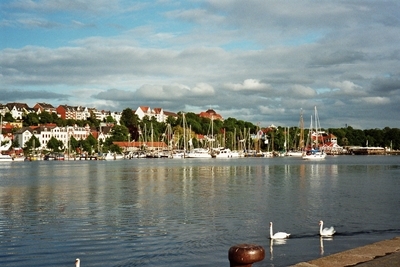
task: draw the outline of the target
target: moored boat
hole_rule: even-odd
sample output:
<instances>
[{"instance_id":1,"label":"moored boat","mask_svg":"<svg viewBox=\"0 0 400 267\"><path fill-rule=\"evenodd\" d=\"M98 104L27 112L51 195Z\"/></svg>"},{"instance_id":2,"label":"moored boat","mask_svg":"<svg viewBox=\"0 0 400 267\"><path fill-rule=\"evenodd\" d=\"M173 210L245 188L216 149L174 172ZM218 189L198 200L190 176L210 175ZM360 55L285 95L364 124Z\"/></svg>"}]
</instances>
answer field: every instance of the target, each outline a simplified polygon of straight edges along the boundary
<instances>
[{"instance_id":1,"label":"moored boat","mask_svg":"<svg viewBox=\"0 0 400 267\"><path fill-rule=\"evenodd\" d=\"M0 154L0 162L4 162L11 161L9 162L13 161L13 157L12 157L9 155Z\"/></svg>"},{"instance_id":2,"label":"moored boat","mask_svg":"<svg viewBox=\"0 0 400 267\"><path fill-rule=\"evenodd\" d=\"M185 155L186 158L212 158L212 156L209 151L208 149L202 148L196 148L186 154Z\"/></svg>"},{"instance_id":3,"label":"moored boat","mask_svg":"<svg viewBox=\"0 0 400 267\"><path fill-rule=\"evenodd\" d=\"M221 148L219 149L214 151L215 158L238 158L240 156L238 151L233 151L231 149L227 148Z\"/></svg>"},{"instance_id":4,"label":"moored boat","mask_svg":"<svg viewBox=\"0 0 400 267\"><path fill-rule=\"evenodd\" d=\"M302 159L307 160L324 160L326 156L326 153L322 150L320 150L319 142L320 140L320 134L319 129L320 129L318 113L317 114L317 109L315 106L314 110L315 130L314 134L313 131L313 116L311 116L311 121L310 128L307 140L307 147L310 146L311 148L303 154ZM322 144L323 142L323 138L321 138L322 140ZM323 148L323 143L322 146Z\"/></svg>"},{"instance_id":5,"label":"moored boat","mask_svg":"<svg viewBox=\"0 0 400 267\"><path fill-rule=\"evenodd\" d=\"M124 155L110 152L109 152L104 156L104 160L115 160L124 159Z\"/></svg>"}]
</instances>

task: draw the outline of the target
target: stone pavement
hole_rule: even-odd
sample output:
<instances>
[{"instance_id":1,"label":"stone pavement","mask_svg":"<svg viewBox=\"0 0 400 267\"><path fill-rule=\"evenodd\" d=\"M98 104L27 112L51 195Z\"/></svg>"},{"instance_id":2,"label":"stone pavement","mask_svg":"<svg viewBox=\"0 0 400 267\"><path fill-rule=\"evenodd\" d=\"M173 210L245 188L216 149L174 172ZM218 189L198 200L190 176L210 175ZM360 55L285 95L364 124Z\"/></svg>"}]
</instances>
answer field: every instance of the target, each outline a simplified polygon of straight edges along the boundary
<instances>
[{"instance_id":1,"label":"stone pavement","mask_svg":"<svg viewBox=\"0 0 400 267\"><path fill-rule=\"evenodd\" d=\"M366 267L384 267L389 266L391 267L400 266L400 236L392 239L378 242L372 244L338 253L306 262L302 262L292 266L293 267L343 267L347 266Z\"/></svg>"}]
</instances>

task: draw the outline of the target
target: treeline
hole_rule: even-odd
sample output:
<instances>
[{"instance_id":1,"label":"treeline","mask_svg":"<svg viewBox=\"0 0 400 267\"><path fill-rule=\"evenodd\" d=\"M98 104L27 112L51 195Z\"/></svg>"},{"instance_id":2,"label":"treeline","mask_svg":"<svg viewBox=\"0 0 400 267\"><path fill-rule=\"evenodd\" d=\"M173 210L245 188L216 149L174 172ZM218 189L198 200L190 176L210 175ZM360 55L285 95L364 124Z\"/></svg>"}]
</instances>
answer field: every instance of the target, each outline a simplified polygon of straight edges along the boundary
<instances>
[{"instance_id":1,"label":"treeline","mask_svg":"<svg viewBox=\"0 0 400 267\"><path fill-rule=\"evenodd\" d=\"M109 138L104 142L98 143L96 139L91 136L86 140L69 140L74 149L79 147L86 151L91 150L97 152L100 148L104 151L119 151L120 147L113 145L113 141L166 141L169 128L175 138L179 137L177 144L183 146L184 121L194 147L204 146L201 139L196 138L200 135L208 136L212 135L218 145L235 149L255 149L279 151L285 149L296 149L299 144L299 137L300 129L296 127L279 127L272 129L257 126L252 123L232 118L228 118L223 121L203 118L192 112L184 113L179 111L178 118L168 117L165 123L157 122L156 118L144 117L141 121L131 108L127 108L122 111L120 125L115 125ZM345 128L331 128L323 130L336 136L339 146L365 146L390 147L396 150L400 149L400 129L392 128L360 130L349 126ZM23 117L23 126L30 126L49 123L53 123L60 127L76 125L83 127L87 125L100 131L100 121L95 118L94 114L86 120L61 119L55 114L43 112L39 114L29 114ZM10 113L4 115L3 121L14 121ZM104 122L113 123L113 119L110 115ZM58 146L54 139L50 147ZM264 135L256 135L261 130ZM306 137L309 130L305 130ZM31 141L28 145L32 145Z\"/></svg>"},{"instance_id":2,"label":"treeline","mask_svg":"<svg viewBox=\"0 0 400 267\"><path fill-rule=\"evenodd\" d=\"M385 147L392 148L396 150L400 149L400 129L396 128L392 128L386 127L383 129L369 129L365 130L355 129L350 126L345 128L333 129L328 129L327 132L334 134L337 138L339 145L344 146L360 146L381 147Z\"/></svg>"}]
</instances>

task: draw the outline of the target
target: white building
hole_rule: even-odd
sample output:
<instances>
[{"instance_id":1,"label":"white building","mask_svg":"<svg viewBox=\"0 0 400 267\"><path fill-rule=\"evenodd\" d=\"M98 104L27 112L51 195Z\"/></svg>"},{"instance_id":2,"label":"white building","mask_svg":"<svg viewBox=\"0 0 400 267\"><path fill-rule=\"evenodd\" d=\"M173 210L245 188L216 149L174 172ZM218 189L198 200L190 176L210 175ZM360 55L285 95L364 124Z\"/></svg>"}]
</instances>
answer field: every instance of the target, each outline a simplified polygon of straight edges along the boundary
<instances>
[{"instance_id":1,"label":"white building","mask_svg":"<svg viewBox=\"0 0 400 267\"><path fill-rule=\"evenodd\" d=\"M154 117L155 118L157 122L165 123L167 120L168 116L172 116L176 118L177 118L177 114L170 112L165 111L161 108L157 108L151 109L150 107L144 106L139 106L135 112L135 113L141 121L146 115L150 120Z\"/></svg>"},{"instance_id":2,"label":"white building","mask_svg":"<svg viewBox=\"0 0 400 267\"><path fill-rule=\"evenodd\" d=\"M63 127L59 127L55 125L48 125L44 126L40 126L35 128L31 127L26 127L22 129L15 134L15 137L18 141L21 147L25 147L26 142L30 140L33 135L39 140L40 144L39 150L42 149L46 149L47 145L51 138L55 138L58 140L63 142L64 148L68 147L68 142L72 136L77 140L85 140L90 134L90 129L88 126L84 127L72 126Z\"/></svg>"}]
</instances>

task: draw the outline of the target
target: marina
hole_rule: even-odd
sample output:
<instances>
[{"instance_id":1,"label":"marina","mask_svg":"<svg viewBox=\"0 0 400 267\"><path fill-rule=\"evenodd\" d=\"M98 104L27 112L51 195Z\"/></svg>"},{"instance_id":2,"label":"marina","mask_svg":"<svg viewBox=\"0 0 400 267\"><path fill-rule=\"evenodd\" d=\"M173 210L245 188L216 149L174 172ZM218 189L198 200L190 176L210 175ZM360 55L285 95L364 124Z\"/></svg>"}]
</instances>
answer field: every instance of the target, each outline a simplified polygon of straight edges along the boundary
<instances>
[{"instance_id":1,"label":"marina","mask_svg":"<svg viewBox=\"0 0 400 267\"><path fill-rule=\"evenodd\" d=\"M60 161L0 162L0 248L3 254L0 258L0 266L71 266L76 258L80 258L82 266L229 266L227 252L232 245L245 242L259 244L266 249L265 259L252 266L287 266L316 259L383 240L393 238L400 235L398 206L400 202L398 191L400 184L400 158L396 156L327 156L325 161L306 161L296 157L205 159L180 159L174 160L166 158L101 161L92 160ZM335 227L336 233L330 238L319 238L319 220ZM283 241L270 239L270 222L274 222L274 232L287 231L291 236Z\"/></svg>"}]
</instances>

